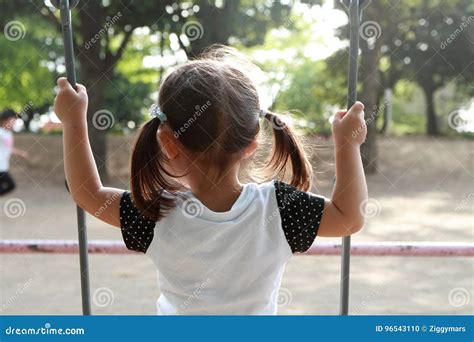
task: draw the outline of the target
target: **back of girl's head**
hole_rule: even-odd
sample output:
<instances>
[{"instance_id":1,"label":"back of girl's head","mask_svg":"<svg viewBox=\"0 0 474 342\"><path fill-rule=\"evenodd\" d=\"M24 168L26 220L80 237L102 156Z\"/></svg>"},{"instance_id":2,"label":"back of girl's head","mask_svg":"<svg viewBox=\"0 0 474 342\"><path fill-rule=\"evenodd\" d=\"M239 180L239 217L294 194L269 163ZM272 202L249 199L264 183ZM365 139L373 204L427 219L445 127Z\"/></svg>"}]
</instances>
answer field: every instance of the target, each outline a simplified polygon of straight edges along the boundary
<instances>
[{"instance_id":1,"label":"back of girl's head","mask_svg":"<svg viewBox=\"0 0 474 342\"><path fill-rule=\"evenodd\" d=\"M240 161L239 154L256 139L260 128L260 107L258 91L248 75L257 68L234 49L215 45L202 54L198 59L190 61L178 67L166 77L159 90L158 102L160 109L166 116L175 137L192 157L193 161L203 167L202 173L214 178L217 184L219 175L224 175L235 161ZM144 125L138 138L132 155L131 186L132 194L137 206L149 218L158 220L166 210L174 206L174 196L163 196L164 190L173 195L178 188L172 180L176 175L168 174L165 168L167 160L158 142L156 133L161 123L160 118L154 118ZM269 158L263 171L267 176L285 177L291 167L290 183L306 191L311 185L311 168L300 142L291 128L279 120L276 114L266 111L263 115L273 127L274 137L273 151Z\"/></svg>"},{"instance_id":2,"label":"back of girl's head","mask_svg":"<svg viewBox=\"0 0 474 342\"><path fill-rule=\"evenodd\" d=\"M206 151L206 156L218 156L220 160L225 160L227 156L237 153L250 144L258 132L258 124L259 102L257 90L248 77L240 70L233 66L229 59L236 56L230 54L233 50L221 48L217 50L212 50L202 55L200 59L191 61L179 67L166 78L159 91L159 106L166 115L176 137L189 151L198 153Z\"/></svg>"}]
</instances>

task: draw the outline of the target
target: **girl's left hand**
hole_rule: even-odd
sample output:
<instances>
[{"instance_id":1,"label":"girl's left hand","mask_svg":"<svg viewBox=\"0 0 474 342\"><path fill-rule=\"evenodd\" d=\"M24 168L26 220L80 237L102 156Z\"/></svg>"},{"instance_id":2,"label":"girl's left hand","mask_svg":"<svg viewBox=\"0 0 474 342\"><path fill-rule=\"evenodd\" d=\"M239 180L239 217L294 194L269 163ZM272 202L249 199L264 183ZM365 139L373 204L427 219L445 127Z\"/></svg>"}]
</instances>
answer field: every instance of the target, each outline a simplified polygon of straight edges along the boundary
<instances>
[{"instance_id":1,"label":"girl's left hand","mask_svg":"<svg viewBox=\"0 0 474 342\"><path fill-rule=\"evenodd\" d=\"M62 77L57 80L59 91L54 102L54 111L63 124L65 123L86 120L88 102L88 98L86 89L82 84L77 84L77 91L73 88L66 78Z\"/></svg>"},{"instance_id":2,"label":"girl's left hand","mask_svg":"<svg viewBox=\"0 0 474 342\"><path fill-rule=\"evenodd\" d=\"M333 135L335 144L338 148L348 144L355 146L359 146L365 142L367 131L367 126L364 117L364 105L358 101L347 111L339 111L335 114L333 122Z\"/></svg>"}]
</instances>

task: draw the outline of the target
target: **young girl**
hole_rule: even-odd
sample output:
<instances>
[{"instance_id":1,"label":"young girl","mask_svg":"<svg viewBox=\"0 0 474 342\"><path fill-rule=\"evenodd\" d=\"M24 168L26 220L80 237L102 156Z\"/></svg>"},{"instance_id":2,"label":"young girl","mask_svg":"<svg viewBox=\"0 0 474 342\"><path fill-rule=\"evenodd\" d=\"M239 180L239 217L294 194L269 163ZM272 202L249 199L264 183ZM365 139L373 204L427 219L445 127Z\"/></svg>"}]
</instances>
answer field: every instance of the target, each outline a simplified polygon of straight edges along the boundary
<instances>
[{"instance_id":1,"label":"young girl","mask_svg":"<svg viewBox=\"0 0 474 342\"><path fill-rule=\"evenodd\" d=\"M293 254L307 251L317 236L334 237L350 235L360 230L364 221L359 209L360 203L368 197L359 148L366 137L362 103L357 103L348 111L337 111L333 124L336 159L336 182L331 200L308 192L311 187L312 170L302 145L289 126L281 122L275 113L261 110L256 87L235 62L236 51L226 48L215 48L201 57L179 66L164 81L159 90L158 104L153 110L154 117L142 127L134 148L131 160L131 192L102 186L89 145L86 118L88 100L85 87L77 85L77 93L63 77L58 80L59 92L55 101L55 111L63 123L65 172L72 196L77 204L107 223L120 228L127 248L144 253L150 257L158 269L161 294L157 304L159 314L275 314L277 310L277 296L285 264ZM257 148L257 138L263 119L272 124L274 137L273 150L263 172L278 178L262 184L241 184L238 177L243 161L251 157ZM289 184L282 181L287 175Z\"/></svg>"},{"instance_id":2,"label":"young girl","mask_svg":"<svg viewBox=\"0 0 474 342\"><path fill-rule=\"evenodd\" d=\"M14 148L14 140L12 130L13 127L17 118L16 114L12 109L8 109L0 114L0 196L5 195L11 192L15 189L15 183L9 172L10 158L12 154L25 159L29 158L27 152L19 149Z\"/></svg>"}]
</instances>

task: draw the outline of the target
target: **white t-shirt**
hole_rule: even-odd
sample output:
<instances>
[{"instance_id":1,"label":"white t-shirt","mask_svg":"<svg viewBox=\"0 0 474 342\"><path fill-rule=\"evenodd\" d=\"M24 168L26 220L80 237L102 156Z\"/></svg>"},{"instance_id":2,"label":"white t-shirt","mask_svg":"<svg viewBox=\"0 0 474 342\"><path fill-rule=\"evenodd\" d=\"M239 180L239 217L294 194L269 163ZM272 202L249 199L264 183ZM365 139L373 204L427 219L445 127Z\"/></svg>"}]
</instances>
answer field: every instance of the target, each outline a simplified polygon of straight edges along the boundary
<instances>
[{"instance_id":1,"label":"white t-shirt","mask_svg":"<svg viewBox=\"0 0 474 342\"><path fill-rule=\"evenodd\" d=\"M189 192L184 194L186 199L178 199L177 206L156 223L142 216L133 203L130 193L125 192L121 198L120 215L122 234L126 245L129 249L143 252L152 259L158 270L158 279L161 295L157 302L158 314L194 314L198 315L207 314L271 315L277 313L277 297L285 265L293 253L307 251L315 239L324 208L324 198L310 193L302 192L287 184L277 181L260 184L246 183L241 194L230 210L226 212L212 212Z\"/></svg>"},{"instance_id":2,"label":"white t-shirt","mask_svg":"<svg viewBox=\"0 0 474 342\"><path fill-rule=\"evenodd\" d=\"M7 172L9 169L9 162L13 147L13 135L11 131L0 127L0 172Z\"/></svg>"}]
</instances>

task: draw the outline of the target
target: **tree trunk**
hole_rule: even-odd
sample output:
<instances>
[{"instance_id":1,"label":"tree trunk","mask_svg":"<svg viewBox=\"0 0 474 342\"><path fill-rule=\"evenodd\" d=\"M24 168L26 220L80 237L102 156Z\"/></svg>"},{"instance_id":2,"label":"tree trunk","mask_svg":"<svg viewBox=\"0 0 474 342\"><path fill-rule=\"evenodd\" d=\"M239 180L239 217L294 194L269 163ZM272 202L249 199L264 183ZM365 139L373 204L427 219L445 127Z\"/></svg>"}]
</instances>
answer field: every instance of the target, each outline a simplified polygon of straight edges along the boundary
<instances>
[{"instance_id":1,"label":"tree trunk","mask_svg":"<svg viewBox=\"0 0 474 342\"><path fill-rule=\"evenodd\" d=\"M81 51L77 53L81 64L79 82L84 84L88 88L89 106L87 116L90 143L100 176L103 181L108 180L108 175L106 165L106 129L97 129L98 125L93 123L93 116L97 111L106 109L105 104L104 90L107 84L107 78L111 72L112 67L108 66L104 63L102 43L105 35L98 35L103 26L103 9L101 3L97 1L89 1L79 10L80 26L80 31L83 41L89 43L88 47L83 46ZM88 13L95 13L97 18L92 18Z\"/></svg>"},{"instance_id":2,"label":"tree trunk","mask_svg":"<svg viewBox=\"0 0 474 342\"><path fill-rule=\"evenodd\" d=\"M376 172L377 162L377 153L376 138L377 134L376 125L377 118L379 111L377 110L381 84L378 66L379 66L379 53L382 40L378 39L371 50L364 41L361 45L362 52L360 66L360 79L362 83L362 89L359 96L359 100L365 104L365 118L367 125L367 137L365 142L361 147L361 154L366 174L371 174Z\"/></svg>"},{"instance_id":3,"label":"tree trunk","mask_svg":"<svg viewBox=\"0 0 474 342\"><path fill-rule=\"evenodd\" d=\"M436 115L434 99L434 95L435 89L429 86L425 86L423 89L425 95L426 107L426 112L427 124L426 126L427 130L427 134L431 136L436 136L440 134L439 131L437 119Z\"/></svg>"},{"instance_id":4,"label":"tree trunk","mask_svg":"<svg viewBox=\"0 0 474 342\"><path fill-rule=\"evenodd\" d=\"M200 23L205 23L204 30L202 37L193 41L188 52L188 57L193 57L198 55L209 46L213 44L226 44L229 38L232 34L233 25L232 20L235 20L235 16L238 11L241 0L232 0L230 1L225 1L224 6L220 8L212 4L214 2L204 1L200 1L198 2L200 9L196 14Z\"/></svg>"}]
</instances>

